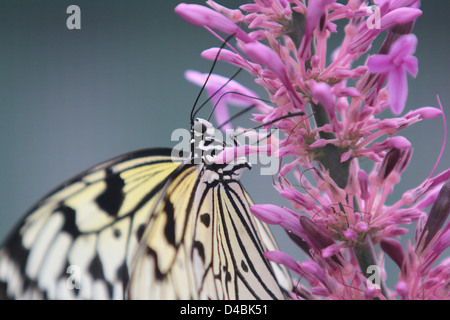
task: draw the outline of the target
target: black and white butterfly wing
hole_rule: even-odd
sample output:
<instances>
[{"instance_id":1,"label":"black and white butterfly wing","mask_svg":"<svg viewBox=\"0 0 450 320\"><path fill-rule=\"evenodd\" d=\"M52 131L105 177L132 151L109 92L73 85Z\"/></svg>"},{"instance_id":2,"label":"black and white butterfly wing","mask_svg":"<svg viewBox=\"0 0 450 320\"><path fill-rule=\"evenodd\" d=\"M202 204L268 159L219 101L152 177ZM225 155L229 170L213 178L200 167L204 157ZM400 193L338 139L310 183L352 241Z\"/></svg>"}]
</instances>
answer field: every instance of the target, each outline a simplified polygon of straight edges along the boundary
<instances>
[{"instance_id":1,"label":"black and white butterfly wing","mask_svg":"<svg viewBox=\"0 0 450 320\"><path fill-rule=\"evenodd\" d=\"M257 298L283 298L283 287L289 290L289 282L279 268L269 264L262 254L265 249L273 249L274 243L266 228L249 213L250 200L238 180L218 178L218 172L205 169L204 165L188 165L172 161L170 149L149 149L120 156L83 173L61 186L38 202L27 214L22 222L7 240L0 252L0 298L27 299L115 299L178 298L183 299L212 298L216 299Z\"/></svg>"},{"instance_id":2,"label":"black and white butterfly wing","mask_svg":"<svg viewBox=\"0 0 450 320\"><path fill-rule=\"evenodd\" d=\"M129 280L129 265L133 258L142 233L148 223L155 196L163 188L165 181L180 164L172 162L169 149L149 149L120 156L95 167L72 179L39 201L26 215L22 222L6 241L0 252L0 298L46 299L69 299L73 298L90 299L121 299Z\"/></svg>"},{"instance_id":3,"label":"black and white butterfly wing","mask_svg":"<svg viewBox=\"0 0 450 320\"><path fill-rule=\"evenodd\" d=\"M263 256L263 251L276 249L276 245L267 227L253 217L249 209L251 201L239 181L232 179L232 172L225 181L220 179L216 172L207 169L191 171L179 176L169 187L161 204L162 213L158 213L163 222L150 229L142 254L138 254L136 265L130 284L130 298L201 299L284 299L284 290L289 290L291 285L285 271L276 265L271 265ZM169 241L166 237L162 246L163 234L170 234L182 235ZM182 213L182 217L175 216L170 229L167 224L172 214ZM158 279L150 279L143 281L149 274L148 270L152 270Z\"/></svg>"}]
</instances>

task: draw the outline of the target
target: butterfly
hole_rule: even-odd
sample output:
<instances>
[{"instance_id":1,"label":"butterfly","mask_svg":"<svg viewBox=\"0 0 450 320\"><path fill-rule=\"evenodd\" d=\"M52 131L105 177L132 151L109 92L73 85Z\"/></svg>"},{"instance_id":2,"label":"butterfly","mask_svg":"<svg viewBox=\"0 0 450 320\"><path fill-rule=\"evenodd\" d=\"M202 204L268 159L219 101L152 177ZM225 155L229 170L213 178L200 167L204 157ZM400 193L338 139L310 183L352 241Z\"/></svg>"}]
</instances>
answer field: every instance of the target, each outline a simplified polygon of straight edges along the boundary
<instances>
[{"instance_id":1,"label":"butterfly","mask_svg":"<svg viewBox=\"0 0 450 320\"><path fill-rule=\"evenodd\" d=\"M208 120L198 119L192 122L190 153L186 159L169 148L157 148L141 150L122 155L92 167L64 183L46 195L32 207L6 240L0 250L0 298L15 299L283 299L292 286L286 270L267 260L262 253L268 250L277 250L277 246L267 226L250 213L251 199L239 181L240 172L251 167L244 157L231 163L215 164L214 159L226 146L225 142L214 139L214 127Z\"/></svg>"}]
</instances>

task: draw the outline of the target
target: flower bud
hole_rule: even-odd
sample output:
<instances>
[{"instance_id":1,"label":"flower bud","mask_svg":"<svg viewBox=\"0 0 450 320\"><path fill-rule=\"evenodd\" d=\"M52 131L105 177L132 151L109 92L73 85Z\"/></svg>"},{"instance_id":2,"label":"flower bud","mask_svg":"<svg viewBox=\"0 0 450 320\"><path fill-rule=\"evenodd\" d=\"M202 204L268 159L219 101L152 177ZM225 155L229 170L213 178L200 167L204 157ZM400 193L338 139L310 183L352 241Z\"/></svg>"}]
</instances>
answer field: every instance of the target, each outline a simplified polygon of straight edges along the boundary
<instances>
[{"instance_id":1,"label":"flower bud","mask_svg":"<svg viewBox=\"0 0 450 320\"><path fill-rule=\"evenodd\" d=\"M385 238L380 241L380 246L383 251L398 265L401 270L402 270L405 259L405 257L401 243L393 239L387 238Z\"/></svg>"},{"instance_id":2,"label":"flower bud","mask_svg":"<svg viewBox=\"0 0 450 320\"><path fill-rule=\"evenodd\" d=\"M442 228L450 213L450 180L448 180L441 189L431 209L426 223L421 234L418 242L416 246L419 253L424 251L436 235Z\"/></svg>"},{"instance_id":3,"label":"flower bud","mask_svg":"<svg viewBox=\"0 0 450 320\"><path fill-rule=\"evenodd\" d=\"M235 34L237 38L247 43L253 41L243 30L232 21L223 15L207 7L195 4L189 4L181 3L175 7L175 12L188 22L192 24L205 27L209 27L216 30L223 32L229 35Z\"/></svg>"},{"instance_id":4,"label":"flower bud","mask_svg":"<svg viewBox=\"0 0 450 320\"><path fill-rule=\"evenodd\" d=\"M409 295L409 287L407 283L403 281L399 281L396 285L395 288L397 292L403 300L407 300Z\"/></svg>"}]
</instances>

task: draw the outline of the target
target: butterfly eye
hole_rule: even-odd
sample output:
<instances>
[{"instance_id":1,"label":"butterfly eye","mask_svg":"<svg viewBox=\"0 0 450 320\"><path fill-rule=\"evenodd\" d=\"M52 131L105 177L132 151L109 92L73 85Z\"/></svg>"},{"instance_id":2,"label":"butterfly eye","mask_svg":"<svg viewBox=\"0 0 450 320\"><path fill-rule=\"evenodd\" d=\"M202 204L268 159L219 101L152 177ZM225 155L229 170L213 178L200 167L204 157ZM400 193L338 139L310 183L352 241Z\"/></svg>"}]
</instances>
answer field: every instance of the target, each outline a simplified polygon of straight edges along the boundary
<instances>
[{"instance_id":1,"label":"butterfly eye","mask_svg":"<svg viewBox=\"0 0 450 320\"><path fill-rule=\"evenodd\" d=\"M198 134L202 134L202 135L207 132L208 127L203 123L199 121L198 121L194 123L193 128L194 133Z\"/></svg>"},{"instance_id":2,"label":"butterfly eye","mask_svg":"<svg viewBox=\"0 0 450 320\"><path fill-rule=\"evenodd\" d=\"M202 123L201 126L201 133L204 134L207 130L207 129L206 125Z\"/></svg>"}]
</instances>

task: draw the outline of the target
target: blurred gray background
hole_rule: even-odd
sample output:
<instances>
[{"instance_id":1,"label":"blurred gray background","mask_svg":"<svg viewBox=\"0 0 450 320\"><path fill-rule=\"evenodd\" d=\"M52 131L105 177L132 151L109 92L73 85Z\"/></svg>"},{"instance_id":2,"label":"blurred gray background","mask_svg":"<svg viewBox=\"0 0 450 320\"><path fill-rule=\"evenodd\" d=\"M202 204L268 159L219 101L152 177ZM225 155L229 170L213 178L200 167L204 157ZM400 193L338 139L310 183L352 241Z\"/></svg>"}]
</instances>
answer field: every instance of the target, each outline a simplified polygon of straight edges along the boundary
<instances>
[{"instance_id":1,"label":"blurred gray background","mask_svg":"<svg viewBox=\"0 0 450 320\"><path fill-rule=\"evenodd\" d=\"M187 68L208 72L212 62L200 58L201 51L213 46L220 46L220 42L204 29L190 25L177 16L173 10L178 1L120 0L94 1L34 0L8 1L0 0L0 239L2 239L28 208L42 196L68 178L93 165L119 154L142 148L175 145L170 140L172 129L189 127L189 113L199 89L185 80L183 74ZM419 39L416 55L419 59L419 74L416 80L410 79L410 93L406 109L430 105L437 106L436 93L440 94L441 100L450 118L449 57L450 1L424 1L422 8L424 13L415 26L415 32ZM441 147L444 129L442 118L420 122L402 133L413 143L415 149L410 165L390 199L398 198L403 192L418 185L430 174ZM243 174L242 181L256 203L287 204L272 188L272 177L259 175L257 169ZM81 8L81 30L68 30L66 26L67 6L75 4ZM297 259L304 258L280 228L273 228L281 248ZM237 80L256 91L263 97L267 97L248 75L242 73ZM216 72L229 77L237 70L233 67L219 63ZM449 168L450 150L448 146L436 172ZM398 271L394 265L388 263L388 284L393 285ZM235 8L245 1L218 1L224 5ZM332 46L340 39L333 37ZM206 117L211 107L201 115ZM241 124L252 125L241 119ZM204 1L188 1L193 4Z\"/></svg>"}]
</instances>

